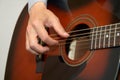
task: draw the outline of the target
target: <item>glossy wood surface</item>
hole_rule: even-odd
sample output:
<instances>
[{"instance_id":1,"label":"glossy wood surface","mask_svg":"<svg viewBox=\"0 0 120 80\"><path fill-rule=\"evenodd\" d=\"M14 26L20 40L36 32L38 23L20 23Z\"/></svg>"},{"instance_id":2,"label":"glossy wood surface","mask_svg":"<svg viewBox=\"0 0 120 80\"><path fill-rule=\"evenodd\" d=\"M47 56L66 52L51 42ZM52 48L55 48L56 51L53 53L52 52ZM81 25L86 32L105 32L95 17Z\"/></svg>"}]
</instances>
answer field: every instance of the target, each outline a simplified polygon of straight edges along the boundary
<instances>
[{"instance_id":1,"label":"glossy wood surface","mask_svg":"<svg viewBox=\"0 0 120 80\"><path fill-rule=\"evenodd\" d=\"M35 57L35 55L33 55L27 51L26 52L25 45L25 33L28 20L29 17L27 11L27 7L25 7L25 8L19 19L17 24L16 25L16 29L15 29L12 41L11 46L9 53L8 61L6 71L5 80L47 80L46 78L42 79L42 73L39 73L39 74L35 72L36 68ZM98 0L99 1L93 0L85 0L84 4L79 5L79 0L76 1L78 1L78 5L75 3L69 0L70 11L64 10L61 8L51 5L49 7L59 18L66 31L69 31L73 26L69 28L69 26L68 26L75 18L79 16L88 15L93 18L96 25L96 26L100 26L113 23L114 22L116 22L113 17L115 15L111 12L110 8L112 7L109 2L109 0ZM74 80L104 80L106 79L113 80L116 76L117 71L118 67L119 54L115 54L118 52L114 52L119 49L105 49L101 50L96 50L90 59L85 63L85 67L81 70L79 72L80 66L77 68L78 72L72 74L77 74L74 76ZM57 49L53 52L49 52L48 54L48 57L55 55L60 55L59 53L59 49ZM108 2L109 5L105 6L104 5L105 2ZM64 76L68 74L61 74L60 76L64 75ZM82 23L86 22L83 19ZM88 27L92 27L94 26L90 26ZM72 71L72 67L70 70ZM55 76L57 75L55 74L54 74ZM51 80L53 79L48 79ZM58 71L57 73L59 73ZM71 77L70 75L69 77Z\"/></svg>"}]
</instances>

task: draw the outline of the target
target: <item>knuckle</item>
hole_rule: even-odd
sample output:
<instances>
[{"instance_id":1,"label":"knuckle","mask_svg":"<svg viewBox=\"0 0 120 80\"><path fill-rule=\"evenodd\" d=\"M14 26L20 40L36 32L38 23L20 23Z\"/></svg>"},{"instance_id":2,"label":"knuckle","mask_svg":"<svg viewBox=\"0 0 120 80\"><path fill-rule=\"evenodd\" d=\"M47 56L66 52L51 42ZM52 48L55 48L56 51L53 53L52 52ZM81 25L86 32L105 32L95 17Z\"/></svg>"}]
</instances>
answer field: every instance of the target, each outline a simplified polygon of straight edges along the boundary
<instances>
[{"instance_id":1,"label":"knuckle","mask_svg":"<svg viewBox=\"0 0 120 80\"><path fill-rule=\"evenodd\" d=\"M26 50L30 52L31 52L31 48L28 46L26 46Z\"/></svg>"},{"instance_id":2,"label":"knuckle","mask_svg":"<svg viewBox=\"0 0 120 80\"><path fill-rule=\"evenodd\" d=\"M30 43L30 48L33 49L35 48L35 43L36 42L32 41Z\"/></svg>"},{"instance_id":3,"label":"knuckle","mask_svg":"<svg viewBox=\"0 0 120 80\"><path fill-rule=\"evenodd\" d=\"M43 42L47 42L48 40L48 36L46 35L47 36L43 36L42 39Z\"/></svg>"},{"instance_id":4,"label":"knuckle","mask_svg":"<svg viewBox=\"0 0 120 80\"><path fill-rule=\"evenodd\" d=\"M26 50L29 51L30 51L30 47L26 46Z\"/></svg>"},{"instance_id":5,"label":"knuckle","mask_svg":"<svg viewBox=\"0 0 120 80\"><path fill-rule=\"evenodd\" d=\"M39 20L35 19L37 20L32 21L32 24L33 26L37 26L39 22Z\"/></svg>"}]
</instances>

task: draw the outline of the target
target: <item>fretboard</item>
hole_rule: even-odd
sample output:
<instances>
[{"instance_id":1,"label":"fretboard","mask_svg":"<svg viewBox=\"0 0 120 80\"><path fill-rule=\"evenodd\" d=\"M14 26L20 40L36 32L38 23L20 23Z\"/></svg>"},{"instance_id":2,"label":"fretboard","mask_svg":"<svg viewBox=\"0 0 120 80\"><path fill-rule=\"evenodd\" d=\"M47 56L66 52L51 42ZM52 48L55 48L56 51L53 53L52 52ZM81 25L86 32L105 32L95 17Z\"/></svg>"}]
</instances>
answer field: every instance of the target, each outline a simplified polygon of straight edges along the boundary
<instances>
[{"instance_id":1,"label":"fretboard","mask_svg":"<svg viewBox=\"0 0 120 80\"><path fill-rule=\"evenodd\" d=\"M115 23L117 24L113 24L97 27L95 27L91 29L91 40L90 38L91 42L91 47L90 45L91 50L96 49L106 48L115 47L119 47L120 45L120 23Z\"/></svg>"}]
</instances>

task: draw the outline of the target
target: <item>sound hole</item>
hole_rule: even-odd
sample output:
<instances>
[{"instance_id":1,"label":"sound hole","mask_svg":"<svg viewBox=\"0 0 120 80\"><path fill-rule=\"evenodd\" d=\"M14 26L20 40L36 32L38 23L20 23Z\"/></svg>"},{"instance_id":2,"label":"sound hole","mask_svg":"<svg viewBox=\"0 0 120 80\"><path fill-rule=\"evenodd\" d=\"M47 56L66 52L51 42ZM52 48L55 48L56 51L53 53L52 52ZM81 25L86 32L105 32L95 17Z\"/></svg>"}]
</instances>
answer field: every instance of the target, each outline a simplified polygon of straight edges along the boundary
<instances>
[{"instance_id":1,"label":"sound hole","mask_svg":"<svg viewBox=\"0 0 120 80\"><path fill-rule=\"evenodd\" d=\"M66 51L68 58L72 60L76 60L81 59L90 48L90 39L89 41L90 37L90 31L88 25L84 24L80 24L76 26L75 27L70 34L70 36L66 41L67 44L65 45L66 49Z\"/></svg>"}]
</instances>

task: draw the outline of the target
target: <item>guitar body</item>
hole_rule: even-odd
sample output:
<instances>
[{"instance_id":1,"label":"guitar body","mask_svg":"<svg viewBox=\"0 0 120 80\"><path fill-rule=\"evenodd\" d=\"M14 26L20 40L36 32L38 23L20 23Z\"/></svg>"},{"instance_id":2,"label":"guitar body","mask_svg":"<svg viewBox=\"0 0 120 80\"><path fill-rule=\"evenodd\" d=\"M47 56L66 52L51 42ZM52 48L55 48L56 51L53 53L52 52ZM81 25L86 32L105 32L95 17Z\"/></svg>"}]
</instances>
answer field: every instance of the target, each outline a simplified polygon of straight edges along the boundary
<instances>
[{"instance_id":1,"label":"guitar body","mask_svg":"<svg viewBox=\"0 0 120 80\"><path fill-rule=\"evenodd\" d=\"M54 62L55 60L52 62L49 61L49 58L52 58L60 56L59 52L63 52L64 54L64 50L60 51L57 49L54 51L48 53L48 59L46 59L45 68L45 72L41 73L37 73L35 72L36 68L35 55L32 54L25 50L25 33L28 20L29 17L27 11L27 7L25 7L19 19L15 29L9 53L7 65L6 69L5 80L115 80L117 76L119 59L119 48L105 49L101 49L90 52L91 56L87 61L78 66L74 67L69 66L65 63L55 58L57 62L55 62L55 63L59 64L54 66ZM110 0L68 0L68 4L65 3L62 5L62 0L58 0L61 2L61 4L51 4L53 3L52 0L51 1L48 8L52 10L58 17L60 19L61 23L68 32L72 30L77 26L79 25L79 29L82 28L84 28L83 24L85 24L85 28L91 28L99 26L107 25L109 24L118 22L119 18L116 16L112 10L113 9L113 5L111 4ZM49 66L51 66L54 68L49 68ZM51 63L53 63L51 65L47 65ZM53 70L48 70L50 69L55 69ZM59 66L59 70L57 69ZM52 33L52 31L49 32ZM52 56L55 55L54 57Z\"/></svg>"}]
</instances>

